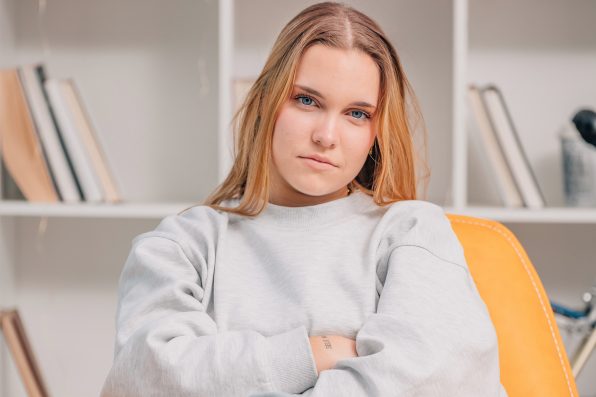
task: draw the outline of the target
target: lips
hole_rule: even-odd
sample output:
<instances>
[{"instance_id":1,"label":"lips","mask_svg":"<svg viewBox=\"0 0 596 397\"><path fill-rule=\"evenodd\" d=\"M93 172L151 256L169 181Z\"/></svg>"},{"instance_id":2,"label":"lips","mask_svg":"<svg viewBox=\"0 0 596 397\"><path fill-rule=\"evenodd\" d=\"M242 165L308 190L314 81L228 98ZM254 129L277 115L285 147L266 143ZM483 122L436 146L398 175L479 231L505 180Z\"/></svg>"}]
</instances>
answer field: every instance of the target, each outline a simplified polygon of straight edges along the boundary
<instances>
[{"instance_id":1,"label":"lips","mask_svg":"<svg viewBox=\"0 0 596 397\"><path fill-rule=\"evenodd\" d=\"M310 169L317 172L326 172L335 170L337 167L329 163L319 161L311 158L305 157L299 157L309 169Z\"/></svg>"},{"instance_id":2,"label":"lips","mask_svg":"<svg viewBox=\"0 0 596 397\"><path fill-rule=\"evenodd\" d=\"M337 167L334 163L325 157L323 156L318 155L314 154L316 155L300 156L299 157L316 161L320 163L327 164L332 166Z\"/></svg>"}]
</instances>

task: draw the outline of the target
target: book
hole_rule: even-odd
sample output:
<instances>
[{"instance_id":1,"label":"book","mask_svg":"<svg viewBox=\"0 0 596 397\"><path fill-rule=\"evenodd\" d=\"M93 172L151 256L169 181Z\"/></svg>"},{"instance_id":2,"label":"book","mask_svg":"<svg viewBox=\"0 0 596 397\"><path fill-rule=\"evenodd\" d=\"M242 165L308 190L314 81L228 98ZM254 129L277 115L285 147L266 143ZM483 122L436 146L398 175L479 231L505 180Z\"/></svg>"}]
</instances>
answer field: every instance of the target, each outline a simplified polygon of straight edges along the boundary
<instances>
[{"instance_id":1,"label":"book","mask_svg":"<svg viewBox=\"0 0 596 397\"><path fill-rule=\"evenodd\" d=\"M27 91L28 89L23 72L22 68L18 66L17 71L22 90L23 90L23 95L28 108L31 119L33 126L33 130L39 143L40 151L43 158L44 163L46 164L50 179L58 197L58 201L62 201L61 195L56 180L55 175L52 169L46 148L43 143L40 133L39 126L35 117L35 113L33 105Z\"/></svg>"},{"instance_id":2,"label":"book","mask_svg":"<svg viewBox=\"0 0 596 397\"><path fill-rule=\"evenodd\" d=\"M65 80L65 89L68 93L67 100L70 106L78 132L81 137L87 153L91 160L96 173L99 178L105 197L105 201L112 203L121 202L122 200L119 190L116 185L114 177L108 166L105 154L103 151L97 135L92 124L88 113L84 105L78 88L72 79Z\"/></svg>"},{"instance_id":3,"label":"book","mask_svg":"<svg viewBox=\"0 0 596 397\"><path fill-rule=\"evenodd\" d=\"M45 149L50 167L51 174L53 175L61 200L65 202L79 202L82 198L80 194L75 180L75 176L67 159L56 124L47 101L45 90L43 83L45 79L45 74L43 65L39 64L31 64L20 67L19 71L23 81L23 84L42 145Z\"/></svg>"},{"instance_id":4,"label":"book","mask_svg":"<svg viewBox=\"0 0 596 397\"><path fill-rule=\"evenodd\" d=\"M51 177L49 168L40 142L19 75L18 68L0 70L0 150L3 162L26 199L33 202L59 202L59 196Z\"/></svg>"},{"instance_id":5,"label":"book","mask_svg":"<svg viewBox=\"0 0 596 397\"><path fill-rule=\"evenodd\" d=\"M11 310L0 311L0 329L4 336L5 341L12 355L17 368L22 379L26 390L29 397L48 397L47 389L42 378L41 374L23 325L18 312L15 308Z\"/></svg>"},{"instance_id":6,"label":"book","mask_svg":"<svg viewBox=\"0 0 596 397\"><path fill-rule=\"evenodd\" d=\"M82 135L79 129L72 105L73 101L72 94L64 80L50 78L45 81L45 86L48 96L50 105L55 116L64 140L65 145L71 157L75 172L79 180L85 200L89 202L101 202L104 198L104 193L100 184L99 176L94 168L90 157L85 146Z\"/></svg>"},{"instance_id":7,"label":"book","mask_svg":"<svg viewBox=\"0 0 596 397\"><path fill-rule=\"evenodd\" d=\"M525 152L502 93L498 87L492 83L480 89L482 100L488 112L488 117L497 137L517 186L526 207L534 209L544 208L545 204L545 199Z\"/></svg>"},{"instance_id":8,"label":"book","mask_svg":"<svg viewBox=\"0 0 596 397\"><path fill-rule=\"evenodd\" d=\"M468 101L475 123L475 130L479 136L481 145L485 156L490 165L490 169L493 171L492 180L494 180L501 200L505 207L514 208L525 206L523 201L502 149L498 141L487 112L482 100L479 88L474 84L470 84L467 91L468 97Z\"/></svg>"}]
</instances>

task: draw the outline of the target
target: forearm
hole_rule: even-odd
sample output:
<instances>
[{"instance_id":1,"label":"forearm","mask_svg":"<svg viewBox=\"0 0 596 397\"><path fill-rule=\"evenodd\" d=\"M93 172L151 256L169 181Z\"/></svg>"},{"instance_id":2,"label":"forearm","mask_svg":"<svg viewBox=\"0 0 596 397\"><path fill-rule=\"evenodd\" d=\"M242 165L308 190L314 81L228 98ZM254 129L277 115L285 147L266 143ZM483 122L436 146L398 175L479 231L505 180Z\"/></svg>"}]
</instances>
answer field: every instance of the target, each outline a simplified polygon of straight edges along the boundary
<instances>
[{"instance_id":1,"label":"forearm","mask_svg":"<svg viewBox=\"0 0 596 397\"><path fill-rule=\"evenodd\" d=\"M452 263L447 263L424 249L416 247L405 247L397 250L391 258L391 264L376 313L371 314L356 336L356 349L359 356L338 361L332 370L320 373L314 388L303 394L311 397L400 395L404 397L423 395L427 396L454 395L469 397L481 395L494 397L506 395L499 383L498 347L495 333L485 308L473 287L472 280L464 268Z\"/></svg>"},{"instance_id":2,"label":"forearm","mask_svg":"<svg viewBox=\"0 0 596 397\"><path fill-rule=\"evenodd\" d=\"M322 335L318 336L313 336L309 337L311 347L316 364L318 374L322 371L334 368L336 364L339 360L351 357L357 357L355 340L338 335Z\"/></svg>"},{"instance_id":3,"label":"forearm","mask_svg":"<svg viewBox=\"0 0 596 397\"><path fill-rule=\"evenodd\" d=\"M310 348L308 331L304 325L273 335L266 336L252 330L219 331L214 319L209 316L201 299L204 293L198 274L179 244L170 239L159 237L146 237L135 244L123 270L119 287L119 304L117 320L116 347L114 362L104 384L102 396L110 397L125 396L129 397L167 394L179 396L247 396L250 392L282 391L296 393L306 390L315 383L317 376Z\"/></svg>"}]
</instances>

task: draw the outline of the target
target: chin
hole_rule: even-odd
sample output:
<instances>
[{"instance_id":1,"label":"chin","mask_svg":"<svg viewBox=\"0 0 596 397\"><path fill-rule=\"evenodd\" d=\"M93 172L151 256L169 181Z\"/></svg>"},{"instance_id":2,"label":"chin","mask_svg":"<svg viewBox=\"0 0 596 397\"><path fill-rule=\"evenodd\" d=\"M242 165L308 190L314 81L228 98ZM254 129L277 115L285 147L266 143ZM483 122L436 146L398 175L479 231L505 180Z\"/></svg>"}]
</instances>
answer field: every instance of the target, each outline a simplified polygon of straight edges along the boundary
<instances>
[{"instance_id":1,"label":"chin","mask_svg":"<svg viewBox=\"0 0 596 397\"><path fill-rule=\"evenodd\" d=\"M328 185L324 186L317 186L317 184L310 182L312 183L295 183L291 185L297 191L305 195L315 197L319 197L327 195L332 194L340 189L342 185L335 187L330 188Z\"/></svg>"}]
</instances>

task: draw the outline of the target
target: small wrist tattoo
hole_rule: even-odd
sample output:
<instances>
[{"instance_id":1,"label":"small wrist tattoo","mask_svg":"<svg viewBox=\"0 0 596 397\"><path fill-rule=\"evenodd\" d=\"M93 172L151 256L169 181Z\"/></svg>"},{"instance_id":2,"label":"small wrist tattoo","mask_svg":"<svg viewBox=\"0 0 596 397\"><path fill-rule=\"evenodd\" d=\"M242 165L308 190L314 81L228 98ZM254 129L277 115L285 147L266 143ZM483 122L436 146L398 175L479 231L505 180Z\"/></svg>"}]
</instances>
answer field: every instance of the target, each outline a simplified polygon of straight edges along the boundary
<instances>
[{"instance_id":1,"label":"small wrist tattoo","mask_svg":"<svg viewBox=\"0 0 596 397\"><path fill-rule=\"evenodd\" d=\"M324 344L325 349L332 349L331 341L330 341L326 335L322 335L321 337Z\"/></svg>"}]
</instances>

